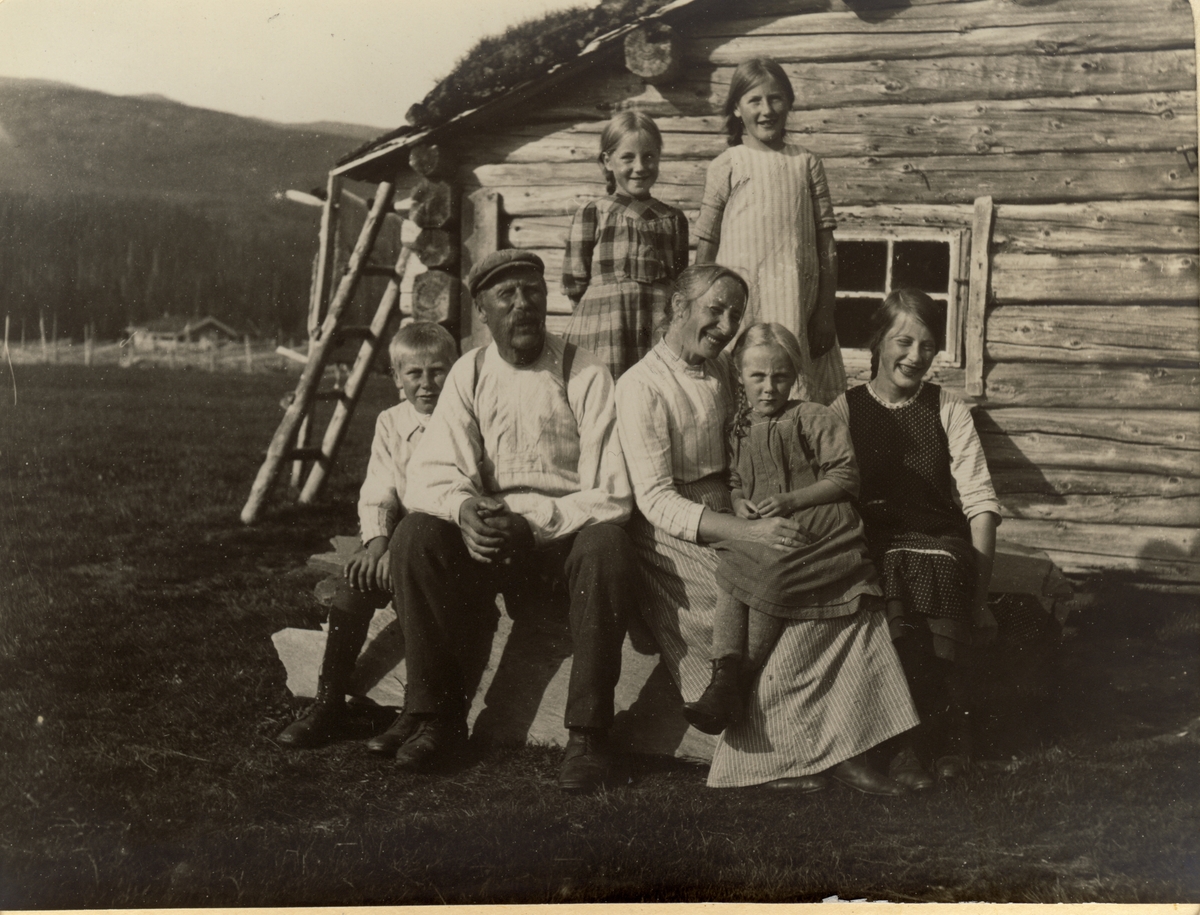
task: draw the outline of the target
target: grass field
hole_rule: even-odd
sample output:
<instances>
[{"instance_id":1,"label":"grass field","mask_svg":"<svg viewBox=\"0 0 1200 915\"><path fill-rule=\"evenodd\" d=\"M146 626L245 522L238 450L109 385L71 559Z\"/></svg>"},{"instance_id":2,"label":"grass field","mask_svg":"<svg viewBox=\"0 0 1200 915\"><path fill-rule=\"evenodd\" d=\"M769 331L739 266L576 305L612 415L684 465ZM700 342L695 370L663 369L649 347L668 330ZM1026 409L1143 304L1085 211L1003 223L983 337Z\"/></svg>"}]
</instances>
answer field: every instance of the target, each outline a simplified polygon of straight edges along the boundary
<instances>
[{"instance_id":1,"label":"grass field","mask_svg":"<svg viewBox=\"0 0 1200 915\"><path fill-rule=\"evenodd\" d=\"M534 748L486 750L473 764L446 778L402 776L350 743L311 753L283 753L271 739L296 712L269 637L283 626L317 626L321 618L303 562L332 535L353 531L356 479L364 470L371 424L362 417L386 403L388 385L376 381L323 507L300 511L278 499L260 526L244 528L236 518L280 412L284 381L260 376L61 366L17 366L19 407L13 408L7 368L0 393L0 908L321 905L380 903L658 901L812 901L827 896L905 901L1164 902L1200 899L1200 657L1194 607L1105 593L1057 658L1058 695L1037 700L1039 728L997 738L992 761L949 790L885 801L840 790L802 799L756 790L708 791L699 765L638 758L631 787L596 797L564 797L553 787L558 751Z\"/></svg>"}]
</instances>

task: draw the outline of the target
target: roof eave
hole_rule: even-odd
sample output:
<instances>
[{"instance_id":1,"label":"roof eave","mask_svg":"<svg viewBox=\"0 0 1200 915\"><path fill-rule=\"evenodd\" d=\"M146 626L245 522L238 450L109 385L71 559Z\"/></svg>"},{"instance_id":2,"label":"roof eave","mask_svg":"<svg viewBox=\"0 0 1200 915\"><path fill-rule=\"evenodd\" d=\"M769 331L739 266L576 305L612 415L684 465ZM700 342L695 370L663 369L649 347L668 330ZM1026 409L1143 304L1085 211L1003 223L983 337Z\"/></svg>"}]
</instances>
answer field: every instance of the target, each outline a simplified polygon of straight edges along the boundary
<instances>
[{"instance_id":1,"label":"roof eave","mask_svg":"<svg viewBox=\"0 0 1200 915\"><path fill-rule=\"evenodd\" d=\"M329 174L354 180L379 181L407 167L407 156L395 163L404 153L425 142L435 142L443 135L463 126L465 122L483 121L522 102L532 94L541 92L599 62L606 53L612 50L617 41L643 24L664 18L677 11L701 2L703 0L675 0L650 14L642 17L595 38L572 59L555 64L544 75L513 87L495 99L476 108L461 112L440 125L390 139L352 159L337 165Z\"/></svg>"}]
</instances>

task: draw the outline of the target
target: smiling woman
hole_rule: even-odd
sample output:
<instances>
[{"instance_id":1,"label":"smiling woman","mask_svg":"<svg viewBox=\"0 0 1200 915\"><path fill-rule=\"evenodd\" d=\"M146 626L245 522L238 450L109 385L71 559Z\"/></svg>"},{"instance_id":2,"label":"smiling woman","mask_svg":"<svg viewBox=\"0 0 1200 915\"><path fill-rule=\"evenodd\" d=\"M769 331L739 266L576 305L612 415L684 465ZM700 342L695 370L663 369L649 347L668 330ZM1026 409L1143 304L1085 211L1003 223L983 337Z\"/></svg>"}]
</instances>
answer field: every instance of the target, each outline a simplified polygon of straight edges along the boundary
<instances>
[{"instance_id":1,"label":"smiling woman","mask_svg":"<svg viewBox=\"0 0 1200 915\"><path fill-rule=\"evenodd\" d=\"M709 682L713 616L718 596L714 542L747 541L778 550L800 539L800 525L788 517L744 518L731 514L728 437L736 412L733 363L723 349L738 332L748 296L746 282L731 269L711 264L690 267L681 274L672 300L671 322L663 340L617 382L617 424L640 514L626 528L640 556L646 596L644 614L662 649L662 656L686 701L696 701ZM878 789L880 781L868 779L854 761L862 752L917 723L902 674L890 647L882 614L862 611L834 619L788 620L771 632L778 640L757 647L766 662L755 684L744 721L724 731L714 753L708 784L716 788L765 784L811 792L825 785L820 774L829 769L861 790Z\"/></svg>"}]
</instances>

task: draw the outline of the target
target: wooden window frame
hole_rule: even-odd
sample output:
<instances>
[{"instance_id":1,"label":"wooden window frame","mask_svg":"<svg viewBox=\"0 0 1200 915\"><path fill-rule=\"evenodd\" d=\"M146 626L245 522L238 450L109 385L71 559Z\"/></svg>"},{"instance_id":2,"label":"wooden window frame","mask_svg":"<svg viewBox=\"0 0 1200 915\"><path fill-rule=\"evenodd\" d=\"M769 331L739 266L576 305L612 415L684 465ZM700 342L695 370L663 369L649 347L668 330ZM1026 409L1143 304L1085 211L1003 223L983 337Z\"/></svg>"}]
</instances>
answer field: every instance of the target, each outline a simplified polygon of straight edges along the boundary
<instances>
[{"instance_id":1,"label":"wooden window frame","mask_svg":"<svg viewBox=\"0 0 1200 915\"><path fill-rule=\"evenodd\" d=\"M885 291L878 294L881 300L891 289L894 243L899 242L945 242L950 246L947 292L931 294L934 299L945 299L947 310L945 337L945 349L938 353L933 365L962 367L965 357L964 335L966 319L970 266L970 230L961 226L928 226L889 225L876 228L857 226L854 230L837 233L837 242L886 242L888 254L886 268ZM874 297L877 293L873 291L838 291L838 298ZM845 351L859 348L844 347Z\"/></svg>"}]
</instances>

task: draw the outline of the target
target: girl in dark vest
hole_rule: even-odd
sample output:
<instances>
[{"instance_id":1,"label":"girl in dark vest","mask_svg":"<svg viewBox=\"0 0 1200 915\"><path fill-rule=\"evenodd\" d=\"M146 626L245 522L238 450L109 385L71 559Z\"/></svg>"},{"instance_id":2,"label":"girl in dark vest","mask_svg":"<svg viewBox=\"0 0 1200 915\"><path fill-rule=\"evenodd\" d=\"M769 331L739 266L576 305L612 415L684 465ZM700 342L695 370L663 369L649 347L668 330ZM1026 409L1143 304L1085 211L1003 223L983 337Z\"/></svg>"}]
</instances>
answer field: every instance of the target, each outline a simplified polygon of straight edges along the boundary
<instances>
[{"instance_id":1,"label":"girl in dark vest","mask_svg":"<svg viewBox=\"0 0 1200 915\"><path fill-rule=\"evenodd\" d=\"M890 775L916 791L934 784L922 762L931 762L938 779L952 779L964 773L970 758L970 707L968 683L974 648L994 641L998 625L987 603L1000 510L968 406L925 378L941 345L942 316L934 302L922 292L898 289L887 297L872 319L870 382L846 392L831 405L848 423L861 474L859 505L871 550L883 581L891 634L922 722L911 740L904 741L892 761Z\"/></svg>"}]
</instances>

